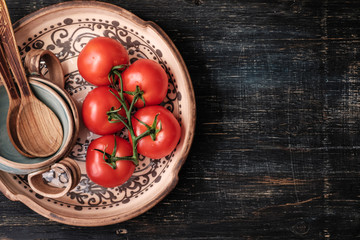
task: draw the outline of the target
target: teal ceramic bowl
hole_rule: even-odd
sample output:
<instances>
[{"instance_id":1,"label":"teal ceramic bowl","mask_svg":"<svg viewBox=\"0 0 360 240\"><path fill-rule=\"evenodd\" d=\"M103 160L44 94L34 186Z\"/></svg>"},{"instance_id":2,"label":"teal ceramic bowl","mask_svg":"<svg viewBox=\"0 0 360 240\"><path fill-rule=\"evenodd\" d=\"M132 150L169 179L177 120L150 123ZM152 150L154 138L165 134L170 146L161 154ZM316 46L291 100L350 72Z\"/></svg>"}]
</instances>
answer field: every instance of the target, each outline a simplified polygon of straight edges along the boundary
<instances>
[{"instance_id":1,"label":"teal ceramic bowl","mask_svg":"<svg viewBox=\"0 0 360 240\"><path fill-rule=\"evenodd\" d=\"M72 146L74 134L74 121L73 116L67 104L61 96L48 86L40 82L31 80L30 83L31 88L36 97L43 102L58 116L63 128L63 138L62 145L56 153L48 157L42 158L28 158L20 154L13 146L8 136L6 122L6 120L9 104L8 96L4 87L0 85L0 142L1 140L0 149L0 170L14 174L25 175L49 167L58 160L64 157L64 156Z\"/></svg>"}]
</instances>

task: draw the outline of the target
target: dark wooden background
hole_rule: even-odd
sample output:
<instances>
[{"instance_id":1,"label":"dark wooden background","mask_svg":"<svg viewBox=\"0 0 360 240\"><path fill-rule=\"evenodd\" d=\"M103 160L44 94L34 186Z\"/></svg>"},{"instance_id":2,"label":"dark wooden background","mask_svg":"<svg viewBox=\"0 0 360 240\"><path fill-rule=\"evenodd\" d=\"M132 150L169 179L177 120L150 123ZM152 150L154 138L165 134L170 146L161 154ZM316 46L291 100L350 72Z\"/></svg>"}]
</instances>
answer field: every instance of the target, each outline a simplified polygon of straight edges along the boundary
<instances>
[{"instance_id":1,"label":"dark wooden background","mask_svg":"<svg viewBox=\"0 0 360 240\"><path fill-rule=\"evenodd\" d=\"M195 139L189 156L180 173L180 180L176 188L161 202L145 214L123 223L102 227L89 228L69 226L49 221L18 202L12 202L0 193L0 239L246 239L360 239L360 90L360 1L326 0L322 1L302 0L155 0L106 0L132 12L143 19L156 22L171 38L184 58L191 76L197 101L197 122ZM63 1L49 0L6 0L13 22L38 9Z\"/></svg>"}]
</instances>

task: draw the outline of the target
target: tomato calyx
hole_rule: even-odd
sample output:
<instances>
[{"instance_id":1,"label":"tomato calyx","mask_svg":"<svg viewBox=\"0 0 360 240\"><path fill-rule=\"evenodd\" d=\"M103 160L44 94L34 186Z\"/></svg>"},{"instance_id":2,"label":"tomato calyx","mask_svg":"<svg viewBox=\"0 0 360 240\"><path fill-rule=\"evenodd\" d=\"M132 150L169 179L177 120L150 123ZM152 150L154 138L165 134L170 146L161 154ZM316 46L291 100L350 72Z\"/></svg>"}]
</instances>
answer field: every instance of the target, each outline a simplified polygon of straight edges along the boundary
<instances>
[{"instance_id":1,"label":"tomato calyx","mask_svg":"<svg viewBox=\"0 0 360 240\"><path fill-rule=\"evenodd\" d=\"M133 104L135 104L136 100L140 99L143 103L144 104L143 107L145 107L145 100L143 96L144 92L144 90L143 92L137 84L135 91L124 91L125 94L126 92L126 94L134 96L133 100L132 101ZM134 100L135 98L135 102Z\"/></svg>"},{"instance_id":2,"label":"tomato calyx","mask_svg":"<svg viewBox=\"0 0 360 240\"><path fill-rule=\"evenodd\" d=\"M114 123L121 122L125 125L126 118L120 114L118 112L123 109L122 105L120 108L116 109L114 107L110 107L112 108L106 113L108 117L108 121L111 123Z\"/></svg>"},{"instance_id":3,"label":"tomato calyx","mask_svg":"<svg viewBox=\"0 0 360 240\"><path fill-rule=\"evenodd\" d=\"M159 114L156 114L156 115L153 122L151 126L147 124L139 119L135 117L133 117L147 128L147 131L146 131L140 135L136 138L138 142L141 138L142 138L149 135L154 142L156 140L156 136L162 129L162 125L160 120L159 123L159 128L156 128L158 122L157 119Z\"/></svg>"},{"instance_id":4,"label":"tomato calyx","mask_svg":"<svg viewBox=\"0 0 360 240\"><path fill-rule=\"evenodd\" d=\"M97 149L93 149L103 154L103 158L106 164L108 164L111 168L115 170L116 168L116 162L121 160L125 160L132 161L135 165L136 167L138 164L138 160L133 157L135 156L117 157L116 156L117 147L116 138L114 134L114 145L113 152L110 154L106 152L106 146L104 150Z\"/></svg>"}]
</instances>

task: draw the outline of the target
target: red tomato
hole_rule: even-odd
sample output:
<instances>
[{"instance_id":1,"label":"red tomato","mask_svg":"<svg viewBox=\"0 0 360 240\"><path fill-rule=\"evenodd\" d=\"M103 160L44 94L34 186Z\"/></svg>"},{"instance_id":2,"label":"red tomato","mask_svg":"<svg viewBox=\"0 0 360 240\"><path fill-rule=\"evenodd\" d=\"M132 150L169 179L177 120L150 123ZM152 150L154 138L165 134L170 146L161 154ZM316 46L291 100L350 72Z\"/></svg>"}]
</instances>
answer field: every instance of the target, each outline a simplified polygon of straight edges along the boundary
<instances>
[{"instance_id":1,"label":"red tomato","mask_svg":"<svg viewBox=\"0 0 360 240\"><path fill-rule=\"evenodd\" d=\"M181 135L181 128L177 120L172 113L165 108L161 106L157 105L158 106L150 106L142 108L135 113L132 119L132 122L135 136L138 136L147 130L147 128L145 125L138 121L139 120L146 124L150 126L153 124L155 117L158 113L156 129L161 129L156 135L155 141L152 140L151 136L147 136L138 141L137 147L138 153L147 157L151 158L156 159L164 157L168 155L174 150L178 143Z\"/></svg>"},{"instance_id":2,"label":"red tomato","mask_svg":"<svg viewBox=\"0 0 360 240\"><path fill-rule=\"evenodd\" d=\"M111 110L111 108L118 109L121 107L121 104L115 96L111 92L115 93L119 97L117 91L107 86L101 86L96 88L89 92L84 101L82 107L82 115L83 121L86 127L91 131L97 134L101 135L112 134L119 131L123 129L124 124L120 122L112 123L108 121L108 117L107 112ZM126 115L125 111L123 108L117 113L125 117Z\"/></svg>"},{"instance_id":3,"label":"red tomato","mask_svg":"<svg viewBox=\"0 0 360 240\"><path fill-rule=\"evenodd\" d=\"M168 79L167 75L165 71L160 64L152 60L146 59L139 59L129 66L122 74L123 83L123 87L124 91L135 91L138 85L143 92L143 97L147 106L156 105L161 103L164 99L167 93L168 89ZM136 101L135 107L139 108L144 107L144 102L140 99ZM134 96L126 94L124 95L130 104Z\"/></svg>"},{"instance_id":4,"label":"red tomato","mask_svg":"<svg viewBox=\"0 0 360 240\"><path fill-rule=\"evenodd\" d=\"M103 153L102 153L94 149L98 149L107 153L111 155L113 151L115 143L114 135L106 135L92 141L89 146L87 151L86 160L86 171L88 176L93 182L98 184L104 187L109 187L109 188L118 186L126 182L132 175L135 169L135 165L132 161L126 160L120 160L116 161L116 169L114 169L105 162ZM132 155L132 147L129 142L115 135L116 141L116 157L123 157Z\"/></svg>"},{"instance_id":5,"label":"red tomato","mask_svg":"<svg viewBox=\"0 0 360 240\"><path fill-rule=\"evenodd\" d=\"M84 79L94 85L98 86L107 85L111 85L108 79L108 75L113 67L118 65L129 64L129 57L126 50L122 44L116 40L106 37L98 37L89 41L79 54L77 62L79 72Z\"/></svg>"}]
</instances>

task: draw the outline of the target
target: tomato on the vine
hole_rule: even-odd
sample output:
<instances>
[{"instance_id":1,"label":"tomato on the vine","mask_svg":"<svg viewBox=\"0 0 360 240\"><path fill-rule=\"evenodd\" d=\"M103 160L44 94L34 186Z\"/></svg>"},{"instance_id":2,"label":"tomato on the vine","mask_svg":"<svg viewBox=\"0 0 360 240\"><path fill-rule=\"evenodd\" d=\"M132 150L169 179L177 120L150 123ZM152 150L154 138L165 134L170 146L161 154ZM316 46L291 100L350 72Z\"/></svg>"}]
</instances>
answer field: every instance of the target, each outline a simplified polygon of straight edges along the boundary
<instances>
[{"instance_id":1,"label":"tomato on the vine","mask_svg":"<svg viewBox=\"0 0 360 240\"><path fill-rule=\"evenodd\" d=\"M129 57L124 46L116 40L106 37L98 37L89 41L78 56L78 70L82 77L90 83L98 87L89 92L82 103L82 117L84 125L92 132L103 136L91 142L88 148L86 158L86 168L87 174L92 181L104 187L114 187L125 183L132 175L139 161L138 154L154 159L165 157L172 153L179 142L181 135L181 127L178 121L170 111L160 105L164 100L168 91L168 74L158 62L147 59L140 59L129 65ZM130 143L122 138L111 134L121 131L125 126L128 130ZM115 85L120 79L122 84ZM116 90L119 86L120 90Z\"/></svg>"},{"instance_id":2,"label":"tomato on the vine","mask_svg":"<svg viewBox=\"0 0 360 240\"><path fill-rule=\"evenodd\" d=\"M77 62L79 72L82 77L87 81L92 84L97 86L110 85L109 81L108 76L112 68L119 65L129 64L129 57L127 52L124 46L118 41L114 39L106 37L96 37L88 42L79 54Z\"/></svg>"},{"instance_id":3,"label":"tomato on the vine","mask_svg":"<svg viewBox=\"0 0 360 240\"><path fill-rule=\"evenodd\" d=\"M115 187L121 185L127 181L132 175L135 169L135 165L132 161L126 160L118 160L114 163L115 169L111 166L111 163L105 161L109 161L109 155L113 155L115 153L113 157L124 157L132 155L132 147L129 142L117 136L111 135L107 135L96 139L90 143L87 151L86 160L86 171L88 176L93 182L98 184L104 187ZM114 152L115 143L116 139L116 147ZM104 151L107 155L103 154Z\"/></svg>"},{"instance_id":4,"label":"tomato on the vine","mask_svg":"<svg viewBox=\"0 0 360 240\"><path fill-rule=\"evenodd\" d=\"M149 129L149 126L153 125L154 121L156 121L156 132L151 135L146 136L140 139L137 144L137 149L138 153L144 156L156 159L164 157L170 154L174 150L178 143L180 139L181 133L181 128L179 123L175 117L170 111L163 107L159 105L149 106L140 109L136 112L132 118L132 122L134 133L136 137L140 135ZM129 141L132 141L131 137Z\"/></svg>"},{"instance_id":5,"label":"tomato on the vine","mask_svg":"<svg viewBox=\"0 0 360 240\"><path fill-rule=\"evenodd\" d=\"M160 104L166 96L168 89L168 77L165 71L160 64L152 60L146 59L139 59L133 63L121 74L123 82L123 91L135 92L137 87L143 92L142 96L145 101L145 106L148 106ZM135 107L139 108L144 107L144 103L140 97L135 104ZM124 94L130 104L135 95L128 94Z\"/></svg>"},{"instance_id":6,"label":"tomato on the vine","mask_svg":"<svg viewBox=\"0 0 360 240\"><path fill-rule=\"evenodd\" d=\"M107 113L112 109L115 110L121 108L118 112L120 115L125 117L126 113L120 102L118 101L117 97L119 97L118 92L112 88L107 86L101 86L94 89L87 94L83 103L82 108L82 116L84 125L91 131L97 134L102 135L112 134L118 132L124 128L124 124L120 122L109 122Z\"/></svg>"}]
</instances>

